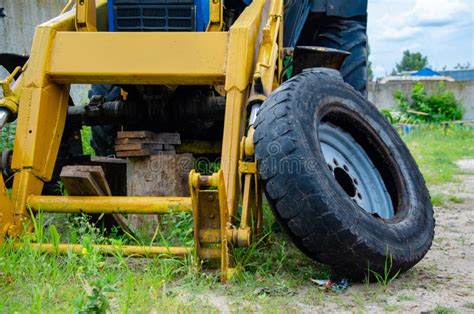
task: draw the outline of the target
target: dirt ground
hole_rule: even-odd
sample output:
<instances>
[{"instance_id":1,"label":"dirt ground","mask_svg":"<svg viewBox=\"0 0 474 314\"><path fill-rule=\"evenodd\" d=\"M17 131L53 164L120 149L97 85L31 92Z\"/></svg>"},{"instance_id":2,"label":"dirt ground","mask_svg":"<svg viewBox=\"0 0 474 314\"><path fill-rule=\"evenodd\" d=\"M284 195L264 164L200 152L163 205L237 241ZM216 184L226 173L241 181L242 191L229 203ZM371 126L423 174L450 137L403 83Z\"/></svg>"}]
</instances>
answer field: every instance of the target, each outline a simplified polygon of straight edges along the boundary
<instances>
[{"instance_id":1,"label":"dirt ground","mask_svg":"<svg viewBox=\"0 0 474 314\"><path fill-rule=\"evenodd\" d=\"M446 204L441 207L435 207L436 233L432 248L424 259L410 271L400 276L387 287L376 284L352 284L343 294L320 289L308 281L307 285L294 289L294 294L271 301L264 306L245 302L236 305L231 297L218 293L204 297L209 304L223 312L243 311L312 313L319 312L401 312L418 313L422 312L445 313L459 313L474 312L474 160L464 160L457 163L462 170L456 182L441 186L431 187L432 193L442 193L446 198Z\"/></svg>"}]
</instances>

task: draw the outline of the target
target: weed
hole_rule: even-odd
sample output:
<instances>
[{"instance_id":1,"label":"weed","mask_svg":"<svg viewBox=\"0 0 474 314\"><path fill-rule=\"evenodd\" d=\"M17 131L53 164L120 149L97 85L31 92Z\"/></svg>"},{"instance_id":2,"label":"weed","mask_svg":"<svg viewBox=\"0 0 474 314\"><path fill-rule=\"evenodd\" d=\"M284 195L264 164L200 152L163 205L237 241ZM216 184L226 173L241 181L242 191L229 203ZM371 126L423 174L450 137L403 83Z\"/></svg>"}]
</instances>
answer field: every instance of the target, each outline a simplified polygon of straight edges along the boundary
<instances>
[{"instance_id":1,"label":"weed","mask_svg":"<svg viewBox=\"0 0 474 314\"><path fill-rule=\"evenodd\" d=\"M448 195L448 200L453 203L457 204L461 204L464 203L465 200L461 197L454 195L450 195L449 197Z\"/></svg>"},{"instance_id":2,"label":"weed","mask_svg":"<svg viewBox=\"0 0 474 314\"><path fill-rule=\"evenodd\" d=\"M86 126L81 129L81 134L83 150L84 155L86 155L95 156L95 152L93 148L91 147L90 142L92 134L92 132L91 127Z\"/></svg>"},{"instance_id":3,"label":"weed","mask_svg":"<svg viewBox=\"0 0 474 314\"><path fill-rule=\"evenodd\" d=\"M358 310L363 310L365 307L366 301L363 295L359 293L353 293L352 296L352 300L356 305Z\"/></svg>"},{"instance_id":4,"label":"weed","mask_svg":"<svg viewBox=\"0 0 474 314\"><path fill-rule=\"evenodd\" d=\"M431 201L433 206L441 207L442 206L445 204L445 199L444 195L440 194L435 194L431 196Z\"/></svg>"},{"instance_id":5,"label":"weed","mask_svg":"<svg viewBox=\"0 0 474 314\"><path fill-rule=\"evenodd\" d=\"M386 255L384 263L383 273L380 273L370 269L370 264L368 267L367 281L369 282L370 280L370 274L372 274L375 278L378 284L382 286L385 289L397 278L400 272L400 268L395 272L394 273L393 264L393 258L392 254L389 253L388 246L386 249Z\"/></svg>"},{"instance_id":6,"label":"weed","mask_svg":"<svg viewBox=\"0 0 474 314\"><path fill-rule=\"evenodd\" d=\"M387 312L393 312L398 310L399 308L400 307L396 304L385 304L384 306L384 310Z\"/></svg>"},{"instance_id":7,"label":"weed","mask_svg":"<svg viewBox=\"0 0 474 314\"><path fill-rule=\"evenodd\" d=\"M440 314L450 314L455 313L455 310L451 308L439 305L434 309L434 311L435 313Z\"/></svg>"},{"instance_id":8,"label":"weed","mask_svg":"<svg viewBox=\"0 0 474 314\"><path fill-rule=\"evenodd\" d=\"M470 302L472 303L467 303L462 306L468 309L474 310L474 302Z\"/></svg>"},{"instance_id":9,"label":"weed","mask_svg":"<svg viewBox=\"0 0 474 314\"><path fill-rule=\"evenodd\" d=\"M413 301L417 299L413 296L408 295L404 294L403 294L399 296L398 299L400 301Z\"/></svg>"},{"instance_id":10,"label":"weed","mask_svg":"<svg viewBox=\"0 0 474 314\"><path fill-rule=\"evenodd\" d=\"M55 251L55 255L59 253L58 247L59 249L60 240L60 236L57 230L55 225L51 225L48 229L51 237L52 243Z\"/></svg>"}]
</instances>

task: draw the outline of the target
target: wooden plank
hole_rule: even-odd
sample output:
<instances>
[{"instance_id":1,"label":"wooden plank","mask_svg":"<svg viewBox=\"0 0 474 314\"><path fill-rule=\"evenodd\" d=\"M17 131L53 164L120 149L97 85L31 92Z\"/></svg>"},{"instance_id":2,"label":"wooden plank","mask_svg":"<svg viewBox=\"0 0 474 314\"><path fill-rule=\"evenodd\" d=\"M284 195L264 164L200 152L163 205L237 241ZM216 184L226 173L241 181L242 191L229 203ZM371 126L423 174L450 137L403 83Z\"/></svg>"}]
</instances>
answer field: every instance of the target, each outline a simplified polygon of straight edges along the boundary
<instances>
[{"instance_id":1,"label":"wooden plank","mask_svg":"<svg viewBox=\"0 0 474 314\"><path fill-rule=\"evenodd\" d=\"M119 144L115 146L115 151L129 151L146 149L155 150L162 150L164 145L162 144L156 144L136 143L133 143L129 144ZM171 146L174 148L173 144Z\"/></svg>"},{"instance_id":2,"label":"wooden plank","mask_svg":"<svg viewBox=\"0 0 474 314\"><path fill-rule=\"evenodd\" d=\"M152 138L154 133L150 131L121 131L117 133L117 138Z\"/></svg>"},{"instance_id":3,"label":"wooden plank","mask_svg":"<svg viewBox=\"0 0 474 314\"><path fill-rule=\"evenodd\" d=\"M119 158L115 158L96 156L90 157L91 165L101 166L105 174L105 177L107 181L113 196L127 196L126 185L126 172L127 160Z\"/></svg>"},{"instance_id":4,"label":"wooden plank","mask_svg":"<svg viewBox=\"0 0 474 314\"><path fill-rule=\"evenodd\" d=\"M181 143L180 139L158 139L158 140L151 138L117 138L115 143L117 144L115 145L136 144L166 144L177 145L181 144Z\"/></svg>"},{"instance_id":5,"label":"wooden plank","mask_svg":"<svg viewBox=\"0 0 474 314\"><path fill-rule=\"evenodd\" d=\"M90 174L94 182L88 183L87 185L93 186L97 184L103 194L99 194L96 196L108 195L112 195L103 170L101 166L65 166L62 170L61 175L61 179L72 179L78 177L88 178L89 177L81 174ZM92 195L90 194L81 194L84 195ZM74 195L68 191L70 195ZM74 186L69 188L74 189Z\"/></svg>"},{"instance_id":6,"label":"wooden plank","mask_svg":"<svg viewBox=\"0 0 474 314\"><path fill-rule=\"evenodd\" d=\"M118 158L105 157L101 156L91 156L90 159L91 162L97 164L106 165L104 166L111 165L125 165L127 164L126 160Z\"/></svg>"},{"instance_id":7,"label":"wooden plank","mask_svg":"<svg viewBox=\"0 0 474 314\"><path fill-rule=\"evenodd\" d=\"M112 196L111 190L106 179L105 174L101 166L66 166L62 168L60 176L61 179L64 184L66 190L70 196ZM127 222L123 216L119 214L114 214L112 215L106 215L101 218L102 215L92 215L93 219L98 221L103 219L106 225L115 225L114 221L119 224L125 232L131 233Z\"/></svg>"},{"instance_id":8,"label":"wooden plank","mask_svg":"<svg viewBox=\"0 0 474 314\"><path fill-rule=\"evenodd\" d=\"M141 150L125 151L116 151L117 158L118 157L123 157L121 158L130 157L142 157L158 155L172 155L176 154L176 150L168 150L164 151L160 150L156 150L142 149Z\"/></svg>"},{"instance_id":9,"label":"wooden plank","mask_svg":"<svg viewBox=\"0 0 474 314\"><path fill-rule=\"evenodd\" d=\"M117 133L117 137L116 144L127 144L138 143L171 144L177 145L181 144L180 135L179 133L155 133L148 131L123 131Z\"/></svg>"},{"instance_id":10,"label":"wooden plank","mask_svg":"<svg viewBox=\"0 0 474 314\"><path fill-rule=\"evenodd\" d=\"M86 172L81 169L76 169L79 167L89 167L87 166L65 166L62 170L60 177L68 194L72 196L84 196L88 195L93 196L103 196L107 195L106 193L90 172Z\"/></svg>"}]
</instances>

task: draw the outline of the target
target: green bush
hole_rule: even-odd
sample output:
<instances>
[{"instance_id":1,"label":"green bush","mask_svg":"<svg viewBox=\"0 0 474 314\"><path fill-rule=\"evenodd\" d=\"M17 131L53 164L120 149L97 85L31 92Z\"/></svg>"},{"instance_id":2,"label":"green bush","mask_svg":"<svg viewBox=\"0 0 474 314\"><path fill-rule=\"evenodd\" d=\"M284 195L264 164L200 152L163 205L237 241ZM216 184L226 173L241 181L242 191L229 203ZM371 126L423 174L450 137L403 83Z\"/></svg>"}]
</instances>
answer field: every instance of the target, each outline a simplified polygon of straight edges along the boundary
<instances>
[{"instance_id":1,"label":"green bush","mask_svg":"<svg viewBox=\"0 0 474 314\"><path fill-rule=\"evenodd\" d=\"M16 124L8 124L4 126L4 127L0 132L0 151L2 151L6 149L12 149L16 130Z\"/></svg>"},{"instance_id":2,"label":"green bush","mask_svg":"<svg viewBox=\"0 0 474 314\"><path fill-rule=\"evenodd\" d=\"M461 103L457 100L452 92L446 91L444 84L440 83L436 92L432 95L428 95L422 83L417 83L412 90L410 101L399 89L394 94L398 109L400 112L399 117L402 123L435 123L458 120L462 119L463 115L463 108Z\"/></svg>"}]
</instances>

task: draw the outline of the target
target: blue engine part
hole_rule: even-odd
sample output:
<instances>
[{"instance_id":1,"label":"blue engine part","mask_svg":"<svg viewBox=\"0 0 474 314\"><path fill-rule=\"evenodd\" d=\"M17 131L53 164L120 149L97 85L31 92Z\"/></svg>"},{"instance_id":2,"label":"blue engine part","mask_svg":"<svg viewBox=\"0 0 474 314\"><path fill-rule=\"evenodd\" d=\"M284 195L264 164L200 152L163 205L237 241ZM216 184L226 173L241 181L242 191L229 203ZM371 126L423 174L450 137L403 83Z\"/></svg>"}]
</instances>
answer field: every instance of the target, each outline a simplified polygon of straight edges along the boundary
<instances>
[{"instance_id":1,"label":"blue engine part","mask_svg":"<svg viewBox=\"0 0 474 314\"><path fill-rule=\"evenodd\" d=\"M124 31L205 31L209 22L209 0L108 0L108 9L109 31L113 32Z\"/></svg>"},{"instance_id":2,"label":"blue engine part","mask_svg":"<svg viewBox=\"0 0 474 314\"><path fill-rule=\"evenodd\" d=\"M201 32L206 30L210 19L210 0L108 0L109 31L196 31ZM367 0L284 0L285 8L285 18L284 43L285 47L295 47L299 39L310 12L324 13L330 16L348 17L367 14ZM228 4L238 2L249 5L253 0L227 0Z\"/></svg>"}]
</instances>

